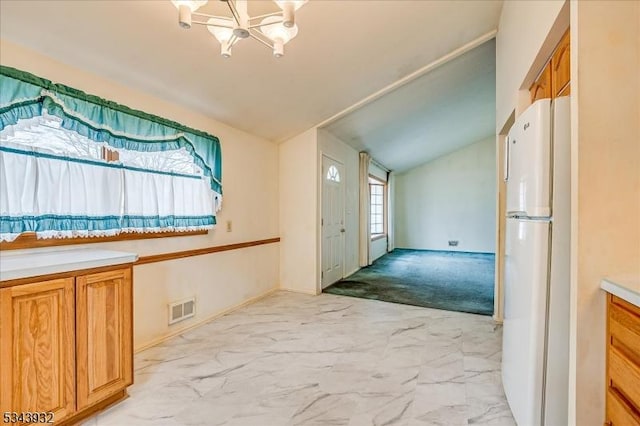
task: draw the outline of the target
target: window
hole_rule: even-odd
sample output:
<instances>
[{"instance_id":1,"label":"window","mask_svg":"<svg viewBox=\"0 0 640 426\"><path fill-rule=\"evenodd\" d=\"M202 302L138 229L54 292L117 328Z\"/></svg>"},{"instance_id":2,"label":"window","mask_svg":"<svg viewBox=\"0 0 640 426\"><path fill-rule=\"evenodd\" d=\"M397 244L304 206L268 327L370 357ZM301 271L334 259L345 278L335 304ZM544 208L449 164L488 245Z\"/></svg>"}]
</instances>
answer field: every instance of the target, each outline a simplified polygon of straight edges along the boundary
<instances>
[{"instance_id":1,"label":"window","mask_svg":"<svg viewBox=\"0 0 640 426\"><path fill-rule=\"evenodd\" d=\"M369 177L370 199L370 216L371 234L372 238L379 237L386 234L386 217L385 212L386 190L386 184L383 182L371 176Z\"/></svg>"},{"instance_id":2,"label":"window","mask_svg":"<svg viewBox=\"0 0 640 426\"><path fill-rule=\"evenodd\" d=\"M38 239L113 237L127 233L154 234L205 232L215 224L222 196L220 142L215 136L60 85L19 70L0 66L0 91L3 95L0 113L0 244L23 243L16 239L34 236Z\"/></svg>"},{"instance_id":3,"label":"window","mask_svg":"<svg viewBox=\"0 0 640 426\"><path fill-rule=\"evenodd\" d=\"M333 165L331 165L328 170L327 173L326 179L332 181L336 182L340 182L340 177L338 169Z\"/></svg>"}]
</instances>

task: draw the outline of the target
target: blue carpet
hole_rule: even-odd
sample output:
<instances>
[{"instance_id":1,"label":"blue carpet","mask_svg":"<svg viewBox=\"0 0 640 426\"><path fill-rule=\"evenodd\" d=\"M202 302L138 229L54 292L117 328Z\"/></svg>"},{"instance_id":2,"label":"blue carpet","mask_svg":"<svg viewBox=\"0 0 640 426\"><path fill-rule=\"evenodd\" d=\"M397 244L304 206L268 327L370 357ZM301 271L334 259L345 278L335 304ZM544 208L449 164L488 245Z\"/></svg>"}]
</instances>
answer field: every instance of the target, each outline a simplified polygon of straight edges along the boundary
<instances>
[{"instance_id":1,"label":"blue carpet","mask_svg":"<svg viewBox=\"0 0 640 426\"><path fill-rule=\"evenodd\" d=\"M350 276L324 289L326 293L378 300L447 310L489 315L493 315L494 293L494 254L402 249L396 249L377 260L370 266L361 269Z\"/></svg>"}]
</instances>

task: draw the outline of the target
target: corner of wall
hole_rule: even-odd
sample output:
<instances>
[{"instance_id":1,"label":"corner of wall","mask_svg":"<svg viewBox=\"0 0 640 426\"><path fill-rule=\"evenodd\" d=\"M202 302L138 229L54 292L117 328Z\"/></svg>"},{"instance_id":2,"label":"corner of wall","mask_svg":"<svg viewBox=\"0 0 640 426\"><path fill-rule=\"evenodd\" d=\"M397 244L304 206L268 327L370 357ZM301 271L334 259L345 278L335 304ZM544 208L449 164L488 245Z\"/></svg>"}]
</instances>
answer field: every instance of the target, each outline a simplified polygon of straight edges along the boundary
<instances>
[{"instance_id":1,"label":"corner of wall","mask_svg":"<svg viewBox=\"0 0 640 426\"><path fill-rule=\"evenodd\" d=\"M317 183L318 131L315 127L279 144L279 217L281 243L280 248L280 289L316 294L319 274L317 252L317 234L316 230L318 202Z\"/></svg>"}]
</instances>

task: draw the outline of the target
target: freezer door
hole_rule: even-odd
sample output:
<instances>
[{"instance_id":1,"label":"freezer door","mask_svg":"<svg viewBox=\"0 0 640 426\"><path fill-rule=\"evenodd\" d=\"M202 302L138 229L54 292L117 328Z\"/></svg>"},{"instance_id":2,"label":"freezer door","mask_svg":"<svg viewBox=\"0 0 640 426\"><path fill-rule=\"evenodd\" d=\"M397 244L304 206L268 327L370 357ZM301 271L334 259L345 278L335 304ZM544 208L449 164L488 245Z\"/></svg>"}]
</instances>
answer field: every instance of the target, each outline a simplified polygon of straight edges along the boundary
<instances>
[{"instance_id":1,"label":"freezer door","mask_svg":"<svg viewBox=\"0 0 640 426\"><path fill-rule=\"evenodd\" d=\"M549 99L542 99L537 101L518 117L508 135L508 148L504 150L507 163L505 170L507 191L506 202L507 215L517 214L522 216L539 217L547 217L551 215L550 204L550 166L551 144L551 104Z\"/></svg>"},{"instance_id":2,"label":"freezer door","mask_svg":"<svg viewBox=\"0 0 640 426\"><path fill-rule=\"evenodd\" d=\"M545 221L522 220L507 218L505 257L505 284L502 370L503 384L508 402L518 425L541 425L542 416L544 364L549 235L550 223Z\"/></svg>"}]
</instances>

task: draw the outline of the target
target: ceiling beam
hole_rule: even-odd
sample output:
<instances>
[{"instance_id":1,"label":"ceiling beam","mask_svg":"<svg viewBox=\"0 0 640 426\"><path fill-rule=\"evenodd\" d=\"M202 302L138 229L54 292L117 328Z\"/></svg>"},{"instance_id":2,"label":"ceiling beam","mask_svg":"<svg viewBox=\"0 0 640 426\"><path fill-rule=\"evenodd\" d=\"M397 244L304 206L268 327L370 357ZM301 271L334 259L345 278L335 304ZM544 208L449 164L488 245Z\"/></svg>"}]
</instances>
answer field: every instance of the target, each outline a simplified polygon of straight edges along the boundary
<instances>
[{"instance_id":1,"label":"ceiling beam","mask_svg":"<svg viewBox=\"0 0 640 426\"><path fill-rule=\"evenodd\" d=\"M319 128L324 127L375 100L420 77L438 67L456 58L473 49L494 38L497 33L497 29L484 34L468 43L458 48L413 72L366 97L316 125L312 127Z\"/></svg>"}]
</instances>

